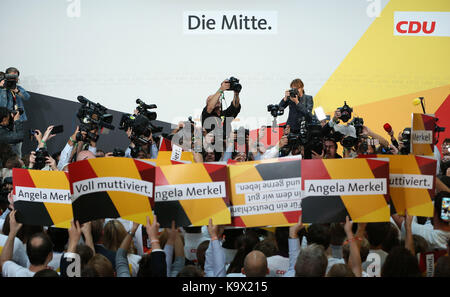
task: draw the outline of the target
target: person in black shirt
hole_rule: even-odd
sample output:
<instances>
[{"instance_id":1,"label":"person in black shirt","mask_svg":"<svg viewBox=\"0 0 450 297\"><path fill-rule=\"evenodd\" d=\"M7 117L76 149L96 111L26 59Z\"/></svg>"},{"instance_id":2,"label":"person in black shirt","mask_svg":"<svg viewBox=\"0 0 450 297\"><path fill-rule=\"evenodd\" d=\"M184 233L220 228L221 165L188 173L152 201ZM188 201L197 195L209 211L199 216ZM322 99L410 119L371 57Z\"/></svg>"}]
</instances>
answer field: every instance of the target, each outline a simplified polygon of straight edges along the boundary
<instances>
[{"instance_id":1,"label":"person in black shirt","mask_svg":"<svg viewBox=\"0 0 450 297\"><path fill-rule=\"evenodd\" d=\"M289 105L289 112L288 119L286 124L291 127L291 131L295 133L300 130L300 124L299 120L304 116L306 123L310 123L312 121L313 97L304 93L304 86L303 82L299 79L295 79L291 82L290 87L297 90L299 94L294 97L290 97L290 92L289 90L285 92L285 96L279 104L279 106L285 108Z\"/></svg>"},{"instance_id":2,"label":"person in black shirt","mask_svg":"<svg viewBox=\"0 0 450 297\"><path fill-rule=\"evenodd\" d=\"M222 104L221 100L223 97L223 92L230 88L230 84L228 80L224 80L221 84L220 88L214 95L210 95L207 99L206 105L202 112L201 120L203 128L205 129L207 133L213 131L215 139L215 152L224 152L224 146L222 145L231 131L231 123L239 113L241 108L239 95L239 91L234 91L234 97L232 102L228 108L224 110L222 108ZM218 139L224 140L218 143Z\"/></svg>"}]
</instances>

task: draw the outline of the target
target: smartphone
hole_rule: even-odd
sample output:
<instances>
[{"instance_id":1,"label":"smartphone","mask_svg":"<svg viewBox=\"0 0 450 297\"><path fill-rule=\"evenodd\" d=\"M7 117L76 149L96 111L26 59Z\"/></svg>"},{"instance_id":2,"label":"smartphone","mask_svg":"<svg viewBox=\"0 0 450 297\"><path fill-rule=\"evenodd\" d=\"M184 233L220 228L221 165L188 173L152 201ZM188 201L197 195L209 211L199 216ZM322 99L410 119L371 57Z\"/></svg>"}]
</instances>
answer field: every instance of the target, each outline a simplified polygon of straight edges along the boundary
<instances>
[{"instance_id":1,"label":"smartphone","mask_svg":"<svg viewBox=\"0 0 450 297\"><path fill-rule=\"evenodd\" d=\"M443 197L442 199L441 214L440 216L442 220L447 221L445 222L450 222L450 197Z\"/></svg>"},{"instance_id":2,"label":"smartphone","mask_svg":"<svg viewBox=\"0 0 450 297\"><path fill-rule=\"evenodd\" d=\"M60 126L54 126L51 132L51 134L56 134L61 133L65 130L63 130L63 125L58 125Z\"/></svg>"}]
</instances>

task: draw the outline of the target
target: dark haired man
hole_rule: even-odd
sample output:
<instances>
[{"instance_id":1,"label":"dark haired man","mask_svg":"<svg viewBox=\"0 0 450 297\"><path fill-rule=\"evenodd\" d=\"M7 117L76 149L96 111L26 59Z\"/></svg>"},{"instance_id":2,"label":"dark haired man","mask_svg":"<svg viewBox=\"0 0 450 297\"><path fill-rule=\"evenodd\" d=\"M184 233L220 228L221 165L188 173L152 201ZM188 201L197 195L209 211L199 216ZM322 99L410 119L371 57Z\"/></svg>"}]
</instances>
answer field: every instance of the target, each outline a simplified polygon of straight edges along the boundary
<instances>
[{"instance_id":1,"label":"dark haired man","mask_svg":"<svg viewBox=\"0 0 450 297\"><path fill-rule=\"evenodd\" d=\"M331 138L328 138L324 139L324 148L325 154L324 158L327 159L336 159L341 158L343 157L338 154L337 153L337 144L335 140Z\"/></svg>"},{"instance_id":2,"label":"dark haired man","mask_svg":"<svg viewBox=\"0 0 450 297\"><path fill-rule=\"evenodd\" d=\"M15 210L10 213L10 231L6 242L0 257L0 261L3 277L32 277L37 272L48 268L47 266L53 257L53 253L52 249L53 245L49 237L43 233L37 233L32 235L27 242L27 255L30 262L29 268L22 267L11 260L13 256L14 239L22 226L22 224L17 222L15 218L16 210Z\"/></svg>"},{"instance_id":3,"label":"dark haired man","mask_svg":"<svg viewBox=\"0 0 450 297\"><path fill-rule=\"evenodd\" d=\"M239 94L240 91L235 90L233 100L229 107L225 110L222 109L222 100L224 92L230 88L230 82L226 80L222 82L220 87L215 94L208 96L205 107L202 112L201 118L202 126L206 131L208 133L212 131L214 132L215 142L215 151L222 152L225 150L225 143L217 141L220 137L225 140L231 131L231 122L236 118L239 113L241 108Z\"/></svg>"}]
</instances>

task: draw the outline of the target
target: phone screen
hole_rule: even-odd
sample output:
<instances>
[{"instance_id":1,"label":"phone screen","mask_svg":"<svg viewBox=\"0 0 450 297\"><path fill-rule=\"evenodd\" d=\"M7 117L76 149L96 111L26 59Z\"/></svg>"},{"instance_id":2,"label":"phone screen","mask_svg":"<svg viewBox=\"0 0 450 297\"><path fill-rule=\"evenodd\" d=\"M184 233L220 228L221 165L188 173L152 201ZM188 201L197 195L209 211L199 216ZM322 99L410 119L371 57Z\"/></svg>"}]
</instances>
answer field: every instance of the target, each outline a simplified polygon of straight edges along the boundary
<instances>
[{"instance_id":1,"label":"phone screen","mask_svg":"<svg viewBox=\"0 0 450 297\"><path fill-rule=\"evenodd\" d=\"M446 221L450 222L450 197L443 197L442 201L441 214L441 219Z\"/></svg>"},{"instance_id":2,"label":"phone screen","mask_svg":"<svg viewBox=\"0 0 450 297\"><path fill-rule=\"evenodd\" d=\"M55 134L62 133L63 131L63 125L58 125L60 126L54 126L52 130L51 134Z\"/></svg>"}]
</instances>

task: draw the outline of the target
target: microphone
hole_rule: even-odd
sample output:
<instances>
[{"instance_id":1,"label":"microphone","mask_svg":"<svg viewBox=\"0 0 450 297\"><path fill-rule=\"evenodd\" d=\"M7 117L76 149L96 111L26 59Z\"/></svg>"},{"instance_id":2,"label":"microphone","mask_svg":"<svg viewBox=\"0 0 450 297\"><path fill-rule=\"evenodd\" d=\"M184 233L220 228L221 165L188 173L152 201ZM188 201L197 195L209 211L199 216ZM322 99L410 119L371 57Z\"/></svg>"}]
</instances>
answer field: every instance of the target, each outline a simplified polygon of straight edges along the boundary
<instances>
[{"instance_id":1,"label":"microphone","mask_svg":"<svg viewBox=\"0 0 450 297\"><path fill-rule=\"evenodd\" d=\"M420 104L423 110L423 113L426 114L425 110L424 103L423 104L424 97L417 97L419 98L414 98L412 102L414 106L416 106Z\"/></svg>"},{"instance_id":2,"label":"microphone","mask_svg":"<svg viewBox=\"0 0 450 297\"><path fill-rule=\"evenodd\" d=\"M383 127L386 132L389 133L392 131L392 128L390 124L389 123L385 123Z\"/></svg>"},{"instance_id":3,"label":"microphone","mask_svg":"<svg viewBox=\"0 0 450 297\"><path fill-rule=\"evenodd\" d=\"M389 123L385 123L383 126L384 130L388 133L391 133L392 132L392 128L390 124ZM393 145L397 148L399 147L398 141L396 140L394 136L391 136L391 141Z\"/></svg>"},{"instance_id":4,"label":"microphone","mask_svg":"<svg viewBox=\"0 0 450 297\"><path fill-rule=\"evenodd\" d=\"M412 104L416 106L419 105L421 100L419 98L414 98L416 99L413 99L412 103L414 103Z\"/></svg>"}]
</instances>

